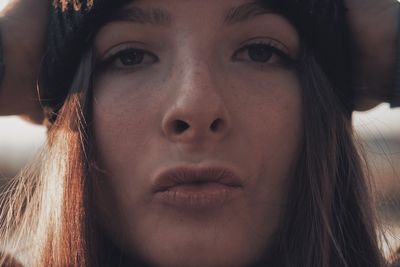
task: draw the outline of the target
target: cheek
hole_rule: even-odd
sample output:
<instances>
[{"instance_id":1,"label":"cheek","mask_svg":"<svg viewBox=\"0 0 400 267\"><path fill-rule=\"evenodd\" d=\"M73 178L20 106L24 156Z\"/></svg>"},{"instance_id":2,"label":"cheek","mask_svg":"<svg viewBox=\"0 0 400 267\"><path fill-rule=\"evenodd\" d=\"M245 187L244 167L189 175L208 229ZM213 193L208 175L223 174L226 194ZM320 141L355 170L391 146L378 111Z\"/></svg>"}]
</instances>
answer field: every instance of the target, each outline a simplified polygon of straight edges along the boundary
<instances>
[{"instance_id":1,"label":"cheek","mask_svg":"<svg viewBox=\"0 0 400 267\"><path fill-rule=\"evenodd\" d=\"M95 86L93 111L94 121L94 130L97 150L101 156L104 163L111 169L118 169L123 171L126 166L131 166L136 163L141 154L145 151L149 141L156 135L157 123L160 119L161 113L159 107L162 102L163 96L150 89L151 85L144 85L139 82L133 82L128 79L114 80L116 79L100 79Z\"/></svg>"},{"instance_id":2,"label":"cheek","mask_svg":"<svg viewBox=\"0 0 400 267\"><path fill-rule=\"evenodd\" d=\"M267 172L267 177L281 177L274 172L285 172L291 170L291 167L296 160L299 148L299 144L302 138L301 106L299 92L298 88L296 88L296 83L290 83L287 80L282 86L274 85L277 92L274 96L271 103L267 101L257 107L255 111L256 114L252 117L249 128L253 129L248 132L254 136L250 139L254 147L257 154L257 158L261 159L260 165L265 167L263 171ZM286 88L291 88L294 90L287 91Z\"/></svg>"},{"instance_id":3,"label":"cheek","mask_svg":"<svg viewBox=\"0 0 400 267\"><path fill-rule=\"evenodd\" d=\"M258 211L261 216L259 221L261 224L260 228L268 229L272 231L278 227L282 215L284 211L288 196L288 190L290 183L296 176L295 170L300 152L303 138L302 113L301 91L297 76L293 74L273 73L273 79L258 78L247 84L247 89L254 93L240 97L242 107L238 113L240 123L241 135L240 139L243 140L243 146L241 150L246 156L242 158L242 163L252 170L248 194L252 194L249 204L255 212Z\"/></svg>"},{"instance_id":4,"label":"cheek","mask_svg":"<svg viewBox=\"0 0 400 267\"><path fill-rule=\"evenodd\" d=\"M249 151L251 156L250 162L255 166L261 166L264 168L253 168L263 172L265 177L271 177L270 181L279 183L281 179L271 178L274 177L289 177L293 170L293 166L296 164L301 142L303 138L302 111L301 91L297 76L291 72L276 72L264 77L256 77L246 84L247 91L247 95L238 95L241 107L237 113L239 123L238 128ZM254 176L260 176L258 172Z\"/></svg>"},{"instance_id":5,"label":"cheek","mask_svg":"<svg viewBox=\"0 0 400 267\"><path fill-rule=\"evenodd\" d=\"M154 90L150 90L139 82L134 83L128 79L106 79L100 78L96 83L94 88L93 115L94 147L96 158L97 170L94 170L94 177L97 181L96 196L97 194L96 204L103 218L102 222L112 222L107 228L112 229L121 224L119 215L124 214L125 204L119 204L132 202L133 196L141 193L136 180L138 175L135 171L140 167L142 157L148 149L149 144L156 134L156 124L160 117L159 104L160 95L153 96Z\"/></svg>"}]
</instances>

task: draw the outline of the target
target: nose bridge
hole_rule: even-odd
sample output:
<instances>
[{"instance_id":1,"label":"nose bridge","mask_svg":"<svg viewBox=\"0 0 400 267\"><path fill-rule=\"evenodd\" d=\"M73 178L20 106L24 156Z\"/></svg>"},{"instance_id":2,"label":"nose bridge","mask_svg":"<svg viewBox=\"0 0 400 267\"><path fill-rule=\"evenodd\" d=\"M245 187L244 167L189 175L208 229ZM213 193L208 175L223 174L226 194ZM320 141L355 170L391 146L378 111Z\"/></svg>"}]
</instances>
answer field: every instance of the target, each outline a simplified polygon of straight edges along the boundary
<instances>
[{"instance_id":1,"label":"nose bridge","mask_svg":"<svg viewBox=\"0 0 400 267\"><path fill-rule=\"evenodd\" d=\"M175 141L190 141L199 140L199 138L220 138L224 136L228 130L229 126L229 115L227 111L222 93L218 85L218 80L211 67L211 63L207 60L207 56L199 57L193 54L188 54L180 65L179 70L173 74L174 86L173 98L163 119L163 130L167 137Z\"/></svg>"},{"instance_id":2,"label":"nose bridge","mask_svg":"<svg viewBox=\"0 0 400 267\"><path fill-rule=\"evenodd\" d=\"M177 95L178 96L177 100L183 104L192 102L193 105L197 104L202 105L206 104L209 106L214 105L214 109L217 107L218 103L222 101L222 97L221 92L218 87L217 80L212 72L211 65L207 60L201 59L191 58L187 63L182 64L181 77L178 78L179 84L177 87L178 88Z\"/></svg>"},{"instance_id":3,"label":"nose bridge","mask_svg":"<svg viewBox=\"0 0 400 267\"><path fill-rule=\"evenodd\" d=\"M209 38L210 32L201 30L195 34L189 34L190 30L186 30L184 35L183 33L180 39L182 45L179 50L177 58L180 68L177 79L179 91L183 96L187 97L192 96L195 100L196 104L203 99L204 95L208 96L208 101L217 101L221 97L217 83L218 81L216 74L213 70L216 62L213 56L213 48L210 44Z\"/></svg>"}]
</instances>

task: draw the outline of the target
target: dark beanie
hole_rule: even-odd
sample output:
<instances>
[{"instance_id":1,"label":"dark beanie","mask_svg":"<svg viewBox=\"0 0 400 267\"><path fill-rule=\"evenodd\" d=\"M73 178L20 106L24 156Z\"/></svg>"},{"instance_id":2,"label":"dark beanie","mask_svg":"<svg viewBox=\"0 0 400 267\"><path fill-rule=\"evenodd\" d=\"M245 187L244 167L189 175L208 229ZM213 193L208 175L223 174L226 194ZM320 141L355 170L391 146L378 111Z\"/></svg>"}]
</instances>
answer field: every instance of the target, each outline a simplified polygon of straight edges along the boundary
<instances>
[{"instance_id":1,"label":"dark beanie","mask_svg":"<svg viewBox=\"0 0 400 267\"><path fill-rule=\"evenodd\" d=\"M67 95L77 68L83 55L93 45L93 39L97 32L107 21L114 11L133 0L56 0L50 12L50 16L48 36L48 44L42 66L42 70L39 79L39 92L42 105L48 108L56 113L62 105ZM346 107L351 111L352 95L348 85L349 79L348 38L346 20L346 10L342 0L258 0L259 3L273 9L287 17L294 24L307 45L314 53L320 66L330 81L338 90L337 94L343 101Z\"/></svg>"}]
</instances>

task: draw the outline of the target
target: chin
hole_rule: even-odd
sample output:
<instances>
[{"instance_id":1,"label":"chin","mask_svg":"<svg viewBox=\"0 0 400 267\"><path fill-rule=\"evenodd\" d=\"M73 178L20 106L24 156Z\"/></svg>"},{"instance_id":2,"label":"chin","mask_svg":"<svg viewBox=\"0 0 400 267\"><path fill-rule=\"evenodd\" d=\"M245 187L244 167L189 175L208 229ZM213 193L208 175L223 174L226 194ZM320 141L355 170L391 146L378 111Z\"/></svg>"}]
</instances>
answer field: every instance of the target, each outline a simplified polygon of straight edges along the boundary
<instances>
[{"instance_id":1,"label":"chin","mask_svg":"<svg viewBox=\"0 0 400 267\"><path fill-rule=\"evenodd\" d=\"M251 242L246 242L242 239L235 240L232 235L225 240L209 240L206 242L197 238L193 238L189 240L173 240L166 242L162 238L156 243L146 244L149 246L142 246L140 253L144 261L148 263L150 267L245 267L254 266L255 262L259 262L263 255L265 248L260 246L261 244L251 244Z\"/></svg>"},{"instance_id":2,"label":"chin","mask_svg":"<svg viewBox=\"0 0 400 267\"><path fill-rule=\"evenodd\" d=\"M199 252L184 254L174 254L159 256L153 255L152 259L147 259L147 261L151 267L245 267L254 266L255 260L251 258L245 258L240 255L232 255L231 253L215 255L214 253L207 253L207 251L197 251Z\"/></svg>"}]
</instances>

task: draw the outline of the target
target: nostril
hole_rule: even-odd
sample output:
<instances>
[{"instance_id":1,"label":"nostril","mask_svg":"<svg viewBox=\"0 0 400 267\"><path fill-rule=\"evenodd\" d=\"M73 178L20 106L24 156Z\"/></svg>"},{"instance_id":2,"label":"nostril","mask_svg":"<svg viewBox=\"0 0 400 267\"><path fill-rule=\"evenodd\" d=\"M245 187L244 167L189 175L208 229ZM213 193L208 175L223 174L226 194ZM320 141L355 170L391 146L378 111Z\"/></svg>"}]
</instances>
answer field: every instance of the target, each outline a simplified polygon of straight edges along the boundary
<instances>
[{"instance_id":1,"label":"nostril","mask_svg":"<svg viewBox=\"0 0 400 267\"><path fill-rule=\"evenodd\" d=\"M222 124L222 120L220 119L216 119L211 125L210 127L211 131L215 132L219 130Z\"/></svg>"},{"instance_id":2,"label":"nostril","mask_svg":"<svg viewBox=\"0 0 400 267\"><path fill-rule=\"evenodd\" d=\"M190 127L189 124L181 120L176 120L174 124L174 128L175 132L179 134L183 132L189 128Z\"/></svg>"}]
</instances>

